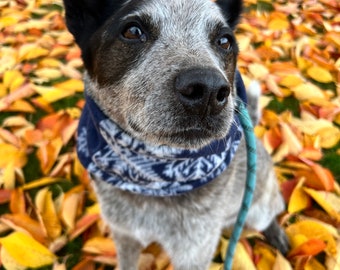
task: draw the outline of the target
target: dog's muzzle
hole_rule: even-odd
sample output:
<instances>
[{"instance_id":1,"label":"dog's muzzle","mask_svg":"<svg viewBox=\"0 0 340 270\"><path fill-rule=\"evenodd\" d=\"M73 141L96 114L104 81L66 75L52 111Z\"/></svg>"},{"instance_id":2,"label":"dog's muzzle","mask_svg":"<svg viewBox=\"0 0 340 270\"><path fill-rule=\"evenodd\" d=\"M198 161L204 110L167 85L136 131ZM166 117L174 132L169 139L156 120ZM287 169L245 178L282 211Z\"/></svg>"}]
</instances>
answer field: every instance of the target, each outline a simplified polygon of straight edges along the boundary
<instances>
[{"instance_id":1,"label":"dog's muzzle","mask_svg":"<svg viewBox=\"0 0 340 270\"><path fill-rule=\"evenodd\" d=\"M220 113L227 103L228 97L230 93L230 86L222 74L218 70L205 68L196 68L194 69L190 69L180 72L175 81L175 90L179 100L187 111L192 114L204 116L209 115L216 115Z\"/></svg>"}]
</instances>

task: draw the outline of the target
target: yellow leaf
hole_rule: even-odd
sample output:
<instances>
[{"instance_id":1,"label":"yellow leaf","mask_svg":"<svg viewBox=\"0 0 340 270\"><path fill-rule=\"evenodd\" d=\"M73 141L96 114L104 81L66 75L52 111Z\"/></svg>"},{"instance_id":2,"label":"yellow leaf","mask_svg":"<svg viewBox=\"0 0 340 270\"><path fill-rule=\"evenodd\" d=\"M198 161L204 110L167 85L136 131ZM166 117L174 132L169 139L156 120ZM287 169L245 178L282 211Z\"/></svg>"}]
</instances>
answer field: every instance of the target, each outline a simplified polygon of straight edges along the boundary
<instances>
[{"instance_id":1,"label":"yellow leaf","mask_svg":"<svg viewBox=\"0 0 340 270\"><path fill-rule=\"evenodd\" d=\"M254 63L249 65L249 72L253 75L254 79L264 79L269 73L269 71L264 65L256 63Z\"/></svg>"},{"instance_id":2,"label":"yellow leaf","mask_svg":"<svg viewBox=\"0 0 340 270\"><path fill-rule=\"evenodd\" d=\"M54 254L50 252L47 248L26 234L19 232L15 232L5 237L0 239L0 243L2 244L2 248L6 250L9 255L20 265L34 268L41 267L47 265L52 264L56 258Z\"/></svg>"},{"instance_id":3,"label":"yellow leaf","mask_svg":"<svg viewBox=\"0 0 340 270\"><path fill-rule=\"evenodd\" d=\"M12 163L14 167L21 168L26 164L27 160L25 149L19 149L12 145L4 143L0 143L0 168L4 168L9 165L8 164Z\"/></svg>"},{"instance_id":4,"label":"yellow leaf","mask_svg":"<svg viewBox=\"0 0 340 270\"><path fill-rule=\"evenodd\" d=\"M275 18L271 20L268 25L268 28L271 30L277 31L278 30L287 30L289 27L289 21L288 23L287 19L281 18Z\"/></svg>"},{"instance_id":5,"label":"yellow leaf","mask_svg":"<svg viewBox=\"0 0 340 270\"><path fill-rule=\"evenodd\" d=\"M330 72L327 70L321 67L317 66L313 66L309 68L308 67L307 73L309 76L310 77L315 80L322 83L329 83L333 81L333 78Z\"/></svg>"},{"instance_id":6,"label":"yellow leaf","mask_svg":"<svg viewBox=\"0 0 340 270\"><path fill-rule=\"evenodd\" d=\"M9 162L4 168L2 172L0 174L0 186L3 188L7 189L11 189L15 188L15 169L14 164L13 162Z\"/></svg>"},{"instance_id":7,"label":"yellow leaf","mask_svg":"<svg viewBox=\"0 0 340 270\"><path fill-rule=\"evenodd\" d=\"M315 221L311 220L305 220L298 222L291 225L287 227L286 231L287 235L290 240L297 236L298 235L302 235L308 238L308 241L313 239L318 240L324 241L326 244L326 252L329 254L333 254L333 256L336 252L336 242L333 236L326 226L325 226L320 222Z\"/></svg>"},{"instance_id":8,"label":"yellow leaf","mask_svg":"<svg viewBox=\"0 0 340 270\"><path fill-rule=\"evenodd\" d=\"M288 212L291 213L299 212L300 211L307 208L307 207L311 205L311 201L309 196L305 193L302 187L304 183L304 179L301 179L296 186L293 191L288 204Z\"/></svg>"},{"instance_id":9,"label":"yellow leaf","mask_svg":"<svg viewBox=\"0 0 340 270\"><path fill-rule=\"evenodd\" d=\"M340 241L338 238L337 243L337 254L334 256L328 256L327 255L325 264L327 268L327 269L338 270L340 270Z\"/></svg>"},{"instance_id":10,"label":"yellow leaf","mask_svg":"<svg viewBox=\"0 0 340 270\"><path fill-rule=\"evenodd\" d=\"M310 83L304 83L292 88L291 90L293 91L296 98L301 101L310 99L315 98L319 98L324 99L325 97L324 93L317 86Z\"/></svg>"},{"instance_id":11,"label":"yellow leaf","mask_svg":"<svg viewBox=\"0 0 340 270\"><path fill-rule=\"evenodd\" d=\"M19 57L20 61L29 60L35 59L41 57L46 56L49 54L49 50L38 46L37 44L26 44L22 46L21 46L19 50Z\"/></svg>"},{"instance_id":12,"label":"yellow leaf","mask_svg":"<svg viewBox=\"0 0 340 270\"><path fill-rule=\"evenodd\" d=\"M300 76L296 75L288 75L284 77L279 81L279 83L280 85L288 88L294 87L299 85L303 83L303 79Z\"/></svg>"},{"instance_id":13,"label":"yellow leaf","mask_svg":"<svg viewBox=\"0 0 340 270\"><path fill-rule=\"evenodd\" d=\"M304 133L309 135L313 135L313 136L317 135L320 130L325 129L332 128L333 126L332 122L328 121L324 119L319 119L303 120L296 118L292 118L291 122L293 126L295 126Z\"/></svg>"},{"instance_id":14,"label":"yellow leaf","mask_svg":"<svg viewBox=\"0 0 340 270\"><path fill-rule=\"evenodd\" d=\"M272 251L266 246L261 244L257 244L254 248L254 255L256 255L260 258L256 266L258 270L272 270L274 266L276 259L276 258Z\"/></svg>"},{"instance_id":15,"label":"yellow leaf","mask_svg":"<svg viewBox=\"0 0 340 270\"><path fill-rule=\"evenodd\" d=\"M250 270L254 270L256 269L253 262L250 257L243 245L241 243L237 243L237 244L233 261L233 270L240 270L245 269ZM225 260L225 257L229 242L230 241L223 238L221 240L221 248L220 250L222 259Z\"/></svg>"},{"instance_id":16,"label":"yellow leaf","mask_svg":"<svg viewBox=\"0 0 340 270\"><path fill-rule=\"evenodd\" d=\"M18 70L9 70L4 73L3 82L4 86L11 92L12 92L22 86L26 79L25 78Z\"/></svg>"},{"instance_id":17,"label":"yellow leaf","mask_svg":"<svg viewBox=\"0 0 340 270\"><path fill-rule=\"evenodd\" d=\"M309 194L325 211L339 222L340 222L340 197L335 194L331 192L323 191L317 191L313 189L305 188L305 192Z\"/></svg>"},{"instance_id":18,"label":"yellow leaf","mask_svg":"<svg viewBox=\"0 0 340 270\"><path fill-rule=\"evenodd\" d=\"M24 185L23 188L25 190L33 189L34 188L38 188L43 186L52 184L63 180L60 178L48 177L44 177L39 179L34 180L31 182Z\"/></svg>"},{"instance_id":19,"label":"yellow leaf","mask_svg":"<svg viewBox=\"0 0 340 270\"><path fill-rule=\"evenodd\" d=\"M212 262L209 268L209 270L223 270L224 268L223 264L219 263L217 263L213 262L213 264Z\"/></svg>"},{"instance_id":20,"label":"yellow leaf","mask_svg":"<svg viewBox=\"0 0 340 270\"><path fill-rule=\"evenodd\" d=\"M338 143L340 139L340 132L339 128L335 127L336 126L333 126L329 127L323 128L318 131L318 135L320 136L320 146L323 148L327 148L327 149L335 147Z\"/></svg>"},{"instance_id":21,"label":"yellow leaf","mask_svg":"<svg viewBox=\"0 0 340 270\"><path fill-rule=\"evenodd\" d=\"M0 256L2 265L6 268L4 269L17 270L25 270L27 267L20 264L15 260L5 248L2 248L0 251Z\"/></svg>"},{"instance_id":22,"label":"yellow leaf","mask_svg":"<svg viewBox=\"0 0 340 270\"><path fill-rule=\"evenodd\" d=\"M46 188L39 191L36 197L36 205L38 210L46 229L48 235L51 239L55 239L60 236L62 228L55 207L52 197L52 192L48 191L48 189Z\"/></svg>"},{"instance_id":23,"label":"yellow leaf","mask_svg":"<svg viewBox=\"0 0 340 270\"><path fill-rule=\"evenodd\" d=\"M62 207L61 216L63 221L70 230L73 230L75 226L75 223L79 205L81 199L81 195L78 193L71 193L66 195L62 205Z\"/></svg>"},{"instance_id":24,"label":"yellow leaf","mask_svg":"<svg viewBox=\"0 0 340 270\"><path fill-rule=\"evenodd\" d=\"M60 70L55 68L43 68L39 69L34 72L36 76L44 80L50 81L48 80L56 79L62 76L62 74Z\"/></svg>"},{"instance_id":25,"label":"yellow leaf","mask_svg":"<svg viewBox=\"0 0 340 270\"><path fill-rule=\"evenodd\" d=\"M1 17L0 18L0 29L2 29L6 27L14 25L18 22L20 18L13 16L3 16Z\"/></svg>"},{"instance_id":26,"label":"yellow leaf","mask_svg":"<svg viewBox=\"0 0 340 270\"><path fill-rule=\"evenodd\" d=\"M59 89L54 87L50 87L49 89L43 93L41 98L42 98L44 102L51 103L70 96L74 95L75 91L73 90L67 90Z\"/></svg>"},{"instance_id":27,"label":"yellow leaf","mask_svg":"<svg viewBox=\"0 0 340 270\"><path fill-rule=\"evenodd\" d=\"M39 62L39 67L48 68L58 68L61 64L62 63L58 60L54 58L44 58L40 61Z\"/></svg>"},{"instance_id":28,"label":"yellow leaf","mask_svg":"<svg viewBox=\"0 0 340 270\"><path fill-rule=\"evenodd\" d=\"M278 252L276 257L274 265L272 270L292 270L292 267L285 257L284 257Z\"/></svg>"},{"instance_id":29,"label":"yellow leaf","mask_svg":"<svg viewBox=\"0 0 340 270\"><path fill-rule=\"evenodd\" d=\"M6 109L7 111L18 112L31 113L35 113L36 111L34 107L28 102L24 100L16 100Z\"/></svg>"},{"instance_id":30,"label":"yellow leaf","mask_svg":"<svg viewBox=\"0 0 340 270\"><path fill-rule=\"evenodd\" d=\"M4 120L3 125L5 127L15 127L28 126L32 127L34 126L23 117L21 116L10 116L12 117L8 117Z\"/></svg>"},{"instance_id":31,"label":"yellow leaf","mask_svg":"<svg viewBox=\"0 0 340 270\"><path fill-rule=\"evenodd\" d=\"M304 269L305 270L326 270L326 269L323 265L314 258L311 258L307 263ZM332 270L337 270L337 268L327 268L327 269Z\"/></svg>"},{"instance_id":32,"label":"yellow leaf","mask_svg":"<svg viewBox=\"0 0 340 270\"><path fill-rule=\"evenodd\" d=\"M295 155L299 154L302 150L303 149L302 144L298 138L289 125L285 123L281 123L281 130L283 138L283 141L288 145L290 153Z\"/></svg>"},{"instance_id":33,"label":"yellow leaf","mask_svg":"<svg viewBox=\"0 0 340 270\"><path fill-rule=\"evenodd\" d=\"M8 225L10 228L16 231L25 232L32 236L34 238L41 243L45 243L46 241L46 235L41 225L38 221L33 219L29 216L26 214L4 214L1 218L1 223Z\"/></svg>"},{"instance_id":34,"label":"yellow leaf","mask_svg":"<svg viewBox=\"0 0 340 270\"><path fill-rule=\"evenodd\" d=\"M17 63L17 49L11 48L7 48L6 46L2 46L1 50L0 51L0 74L4 73L7 70L14 68Z\"/></svg>"},{"instance_id":35,"label":"yellow leaf","mask_svg":"<svg viewBox=\"0 0 340 270\"><path fill-rule=\"evenodd\" d=\"M83 91L84 87L84 84L82 80L76 79L70 79L61 83L55 84L54 87L65 90L80 92Z\"/></svg>"}]
</instances>

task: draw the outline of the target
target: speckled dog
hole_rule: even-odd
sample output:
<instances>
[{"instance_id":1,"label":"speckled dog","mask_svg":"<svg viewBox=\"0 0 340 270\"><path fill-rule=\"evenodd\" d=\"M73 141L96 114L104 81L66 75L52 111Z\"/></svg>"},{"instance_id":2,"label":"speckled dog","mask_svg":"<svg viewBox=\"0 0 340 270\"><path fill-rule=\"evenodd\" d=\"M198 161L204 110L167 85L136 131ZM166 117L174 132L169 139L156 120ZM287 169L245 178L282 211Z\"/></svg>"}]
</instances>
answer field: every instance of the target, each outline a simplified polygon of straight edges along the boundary
<instances>
[{"instance_id":1,"label":"speckled dog","mask_svg":"<svg viewBox=\"0 0 340 270\"><path fill-rule=\"evenodd\" d=\"M240 207L246 176L246 149L236 111L237 101L241 99L245 102L244 88L236 67L238 48L233 32L241 12L242 4L240 0L108 0L64 0L67 25L81 49L85 67L86 104L79 125L78 156L91 175L104 218L111 227L118 252L120 270L136 270L141 249L152 242L158 242L167 251L176 270L203 270L208 268L223 228L233 226ZM257 144L258 158L257 186L246 223L248 227L263 231L268 240L283 252L287 251L288 245L285 235L276 222L276 215L284 209L284 204L277 185L270 158L260 143ZM255 104L259 94L250 94L249 104ZM255 119L257 108L250 111Z\"/></svg>"}]
</instances>

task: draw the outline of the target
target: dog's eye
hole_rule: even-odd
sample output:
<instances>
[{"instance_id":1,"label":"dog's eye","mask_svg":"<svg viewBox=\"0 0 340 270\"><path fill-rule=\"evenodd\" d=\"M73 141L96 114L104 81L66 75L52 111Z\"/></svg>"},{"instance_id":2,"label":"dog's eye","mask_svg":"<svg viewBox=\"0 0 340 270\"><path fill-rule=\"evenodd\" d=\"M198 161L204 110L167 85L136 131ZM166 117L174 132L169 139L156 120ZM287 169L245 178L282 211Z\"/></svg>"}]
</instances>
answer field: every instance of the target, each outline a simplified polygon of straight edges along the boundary
<instances>
[{"instance_id":1,"label":"dog's eye","mask_svg":"<svg viewBox=\"0 0 340 270\"><path fill-rule=\"evenodd\" d=\"M228 35L224 35L220 37L217 42L218 46L219 46L223 49L226 50L230 50L232 46L232 38Z\"/></svg>"},{"instance_id":2,"label":"dog's eye","mask_svg":"<svg viewBox=\"0 0 340 270\"><path fill-rule=\"evenodd\" d=\"M133 25L129 25L123 30L122 35L125 39L132 40L138 40L142 42L144 42L147 40L146 35L141 28L137 25L131 24Z\"/></svg>"}]
</instances>

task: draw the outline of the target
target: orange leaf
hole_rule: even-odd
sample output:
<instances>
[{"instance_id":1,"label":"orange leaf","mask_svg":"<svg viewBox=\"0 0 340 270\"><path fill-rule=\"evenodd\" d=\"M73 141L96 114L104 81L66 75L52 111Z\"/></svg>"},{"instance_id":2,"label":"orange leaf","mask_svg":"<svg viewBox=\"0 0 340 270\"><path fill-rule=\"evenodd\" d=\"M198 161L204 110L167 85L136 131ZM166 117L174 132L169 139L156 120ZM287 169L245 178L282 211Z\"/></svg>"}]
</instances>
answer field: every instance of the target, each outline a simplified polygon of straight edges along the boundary
<instances>
[{"instance_id":1,"label":"orange leaf","mask_svg":"<svg viewBox=\"0 0 340 270\"><path fill-rule=\"evenodd\" d=\"M62 139L60 138L56 138L40 146L37 151L37 156L40 162L41 169L44 174L48 174L48 173L51 169L55 163L57 159L61 149L63 145Z\"/></svg>"},{"instance_id":2,"label":"orange leaf","mask_svg":"<svg viewBox=\"0 0 340 270\"><path fill-rule=\"evenodd\" d=\"M326 246L325 242L321 240L317 239L309 239L309 240L292 250L288 255L288 258L290 258L298 256L312 256L316 255L324 250L325 250Z\"/></svg>"},{"instance_id":3,"label":"orange leaf","mask_svg":"<svg viewBox=\"0 0 340 270\"><path fill-rule=\"evenodd\" d=\"M0 99L0 111L2 111L8 108L14 101L25 98L30 97L34 92L33 88L32 87L29 83L23 85L15 91L14 91L8 95Z\"/></svg>"},{"instance_id":4,"label":"orange leaf","mask_svg":"<svg viewBox=\"0 0 340 270\"><path fill-rule=\"evenodd\" d=\"M77 222L74 229L70 234L70 239L72 240L77 237L91 226L100 219L100 214L87 214L77 221Z\"/></svg>"},{"instance_id":5,"label":"orange leaf","mask_svg":"<svg viewBox=\"0 0 340 270\"><path fill-rule=\"evenodd\" d=\"M83 251L90 253L101 255L115 256L116 254L116 248L112 239L104 237L93 237L86 241L83 247Z\"/></svg>"},{"instance_id":6,"label":"orange leaf","mask_svg":"<svg viewBox=\"0 0 340 270\"><path fill-rule=\"evenodd\" d=\"M301 160L310 166L311 170L309 171L302 172L302 175L306 176L306 186L314 188L320 190L330 191L334 190L335 182L335 180L331 172L327 169L318 164L303 158L301 158Z\"/></svg>"},{"instance_id":7,"label":"orange leaf","mask_svg":"<svg viewBox=\"0 0 340 270\"><path fill-rule=\"evenodd\" d=\"M328 225L318 221L310 220L302 220L291 225L286 228L286 233L292 245L293 250L297 249L300 246L306 242L317 239L323 243L326 243L326 246L322 249L326 249L327 254L336 254L336 242L334 238L334 234L337 234L336 230Z\"/></svg>"},{"instance_id":8,"label":"orange leaf","mask_svg":"<svg viewBox=\"0 0 340 270\"><path fill-rule=\"evenodd\" d=\"M25 214L26 210L26 206L24 193L22 189L16 189L12 191L10 205L10 209L12 213L17 214Z\"/></svg>"},{"instance_id":9,"label":"orange leaf","mask_svg":"<svg viewBox=\"0 0 340 270\"><path fill-rule=\"evenodd\" d=\"M41 225L38 221L34 220L31 218L26 214L3 214L1 218L2 222L15 230L27 232L38 241L41 243L45 243L46 241L46 234Z\"/></svg>"}]
</instances>

